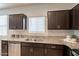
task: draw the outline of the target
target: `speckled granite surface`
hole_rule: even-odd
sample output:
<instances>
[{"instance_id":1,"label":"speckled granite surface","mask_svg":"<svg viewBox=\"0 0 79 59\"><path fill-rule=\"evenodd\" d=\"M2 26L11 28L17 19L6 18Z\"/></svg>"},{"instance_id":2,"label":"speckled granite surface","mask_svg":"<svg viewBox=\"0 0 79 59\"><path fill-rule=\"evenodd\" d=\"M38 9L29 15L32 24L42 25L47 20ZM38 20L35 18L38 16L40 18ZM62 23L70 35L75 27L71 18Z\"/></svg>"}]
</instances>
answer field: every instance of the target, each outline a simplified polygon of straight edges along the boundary
<instances>
[{"instance_id":1,"label":"speckled granite surface","mask_svg":"<svg viewBox=\"0 0 79 59\"><path fill-rule=\"evenodd\" d=\"M35 36L37 37L30 36L29 39L31 40L27 41L26 40L26 38L22 39L23 38L9 38L5 40L8 41L12 41L23 42L28 42L41 43L50 44L54 44L65 45L71 48L72 49L78 49L79 47L79 42L72 42L74 43L64 41L65 37L61 36L43 36L45 37L41 36L42 37L38 36L39 37ZM36 39L36 41L33 40ZM4 40L3 38L2 40Z\"/></svg>"}]
</instances>

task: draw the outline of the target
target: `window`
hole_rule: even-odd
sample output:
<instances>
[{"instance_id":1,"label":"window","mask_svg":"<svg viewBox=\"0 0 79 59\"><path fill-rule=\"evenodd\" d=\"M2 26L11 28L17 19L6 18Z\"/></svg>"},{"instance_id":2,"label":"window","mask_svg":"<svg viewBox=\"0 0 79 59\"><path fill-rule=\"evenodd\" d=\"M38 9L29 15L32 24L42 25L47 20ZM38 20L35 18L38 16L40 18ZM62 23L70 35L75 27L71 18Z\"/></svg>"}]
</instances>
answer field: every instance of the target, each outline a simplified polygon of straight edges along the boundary
<instances>
[{"instance_id":1,"label":"window","mask_svg":"<svg viewBox=\"0 0 79 59\"><path fill-rule=\"evenodd\" d=\"M44 33L45 31L45 22L46 24L45 20L46 21L45 17L29 17L29 32L32 33Z\"/></svg>"},{"instance_id":2,"label":"window","mask_svg":"<svg viewBox=\"0 0 79 59\"><path fill-rule=\"evenodd\" d=\"M3 16L0 16L0 36L6 36L7 34L7 26L8 28L7 21L7 17L9 16L5 15L1 15Z\"/></svg>"}]
</instances>

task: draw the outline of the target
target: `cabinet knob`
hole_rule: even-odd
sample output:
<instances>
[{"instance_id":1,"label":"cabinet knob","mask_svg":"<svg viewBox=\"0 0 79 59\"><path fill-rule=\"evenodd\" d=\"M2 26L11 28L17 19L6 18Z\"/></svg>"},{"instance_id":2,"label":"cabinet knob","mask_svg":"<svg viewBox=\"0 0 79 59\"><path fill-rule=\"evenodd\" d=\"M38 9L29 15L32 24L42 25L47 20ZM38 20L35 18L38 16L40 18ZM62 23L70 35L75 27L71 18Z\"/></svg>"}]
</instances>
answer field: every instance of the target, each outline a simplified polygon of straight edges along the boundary
<instances>
[{"instance_id":1,"label":"cabinet knob","mask_svg":"<svg viewBox=\"0 0 79 59\"><path fill-rule=\"evenodd\" d=\"M33 52L33 49L31 47L30 52Z\"/></svg>"},{"instance_id":2,"label":"cabinet knob","mask_svg":"<svg viewBox=\"0 0 79 59\"><path fill-rule=\"evenodd\" d=\"M58 29L62 27L60 26L59 24L57 27Z\"/></svg>"}]
</instances>

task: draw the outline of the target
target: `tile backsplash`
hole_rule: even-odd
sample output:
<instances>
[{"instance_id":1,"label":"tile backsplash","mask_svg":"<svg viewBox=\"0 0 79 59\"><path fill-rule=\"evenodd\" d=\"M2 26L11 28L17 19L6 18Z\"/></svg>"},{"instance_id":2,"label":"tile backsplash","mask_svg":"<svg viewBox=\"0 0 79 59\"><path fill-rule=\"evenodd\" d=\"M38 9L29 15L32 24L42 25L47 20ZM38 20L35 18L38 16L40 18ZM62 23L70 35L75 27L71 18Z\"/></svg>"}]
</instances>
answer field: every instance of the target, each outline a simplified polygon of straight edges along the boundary
<instances>
[{"instance_id":1,"label":"tile backsplash","mask_svg":"<svg viewBox=\"0 0 79 59\"><path fill-rule=\"evenodd\" d=\"M49 30L48 32L48 36L63 36L70 35L74 33L73 30Z\"/></svg>"},{"instance_id":2,"label":"tile backsplash","mask_svg":"<svg viewBox=\"0 0 79 59\"><path fill-rule=\"evenodd\" d=\"M34 38L34 39L37 38L37 39L40 39L40 40L43 39L46 40L47 39L48 40L48 39L63 39L66 38L67 35L71 35L74 34L76 35L79 36L79 30L48 30L48 32L44 34L41 35L41 34L29 34L26 30L9 30L8 34L9 33L8 38L12 38L12 35L16 35L16 37L15 37L17 39L17 37L18 37L18 39L26 39L26 38L30 38L31 39L31 38ZM18 36L19 36L19 37Z\"/></svg>"},{"instance_id":3,"label":"tile backsplash","mask_svg":"<svg viewBox=\"0 0 79 59\"><path fill-rule=\"evenodd\" d=\"M8 34L9 33L8 37L9 35L9 37L14 34L19 35L24 35L29 36L27 35L38 36L64 36L74 34L74 31L72 30L47 30L49 31L43 34L30 34L25 30L9 30Z\"/></svg>"},{"instance_id":4,"label":"tile backsplash","mask_svg":"<svg viewBox=\"0 0 79 59\"><path fill-rule=\"evenodd\" d=\"M79 30L74 30L74 34L78 37L79 37Z\"/></svg>"}]
</instances>

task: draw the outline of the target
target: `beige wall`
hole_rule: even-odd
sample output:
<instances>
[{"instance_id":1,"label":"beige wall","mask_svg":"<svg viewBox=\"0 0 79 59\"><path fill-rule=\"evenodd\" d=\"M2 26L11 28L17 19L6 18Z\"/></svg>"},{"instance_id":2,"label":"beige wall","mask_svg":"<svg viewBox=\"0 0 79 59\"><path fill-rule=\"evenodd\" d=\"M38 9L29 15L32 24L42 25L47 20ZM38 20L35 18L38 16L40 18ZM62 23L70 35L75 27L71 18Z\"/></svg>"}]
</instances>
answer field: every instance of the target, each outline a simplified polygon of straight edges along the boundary
<instances>
[{"instance_id":1,"label":"beige wall","mask_svg":"<svg viewBox=\"0 0 79 59\"><path fill-rule=\"evenodd\" d=\"M47 15L47 11L54 10L60 10L69 9L73 8L76 4L73 3L72 5L72 3L68 4L69 3L66 4L62 3L64 4L59 3L61 4L54 3L50 3L52 4L35 4L27 6L14 8L10 9L0 10L0 15L5 14L10 14L23 13L27 15L28 16L46 16Z\"/></svg>"},{"instance_id":2,"label":"beige wall","mask_svg":"<svg viewBox=\"0 0 79 59\"><path fill-rule=\"evenodd\" d=\"M57 3L55 4L36 4L28 6L20 7L8 9L2 10L0 10L0 15L6 14L10 14L23 13L27 15L28 16L47 16L47 11L56 10L62 10L69 9L73 8L76 4L72 3L74 4L69 3L71 4L66 3L68 4L63 4L65 3L61 4L62 3L58 4ZM68 30L49 30L48 33L49 37L51 35L55 36L59 36L70 35L72 31ZM16 33L17 33L17 32L16 31ZM23 32L23 34L24 34L24 33Z\"/></svg>"}]
</instances>

